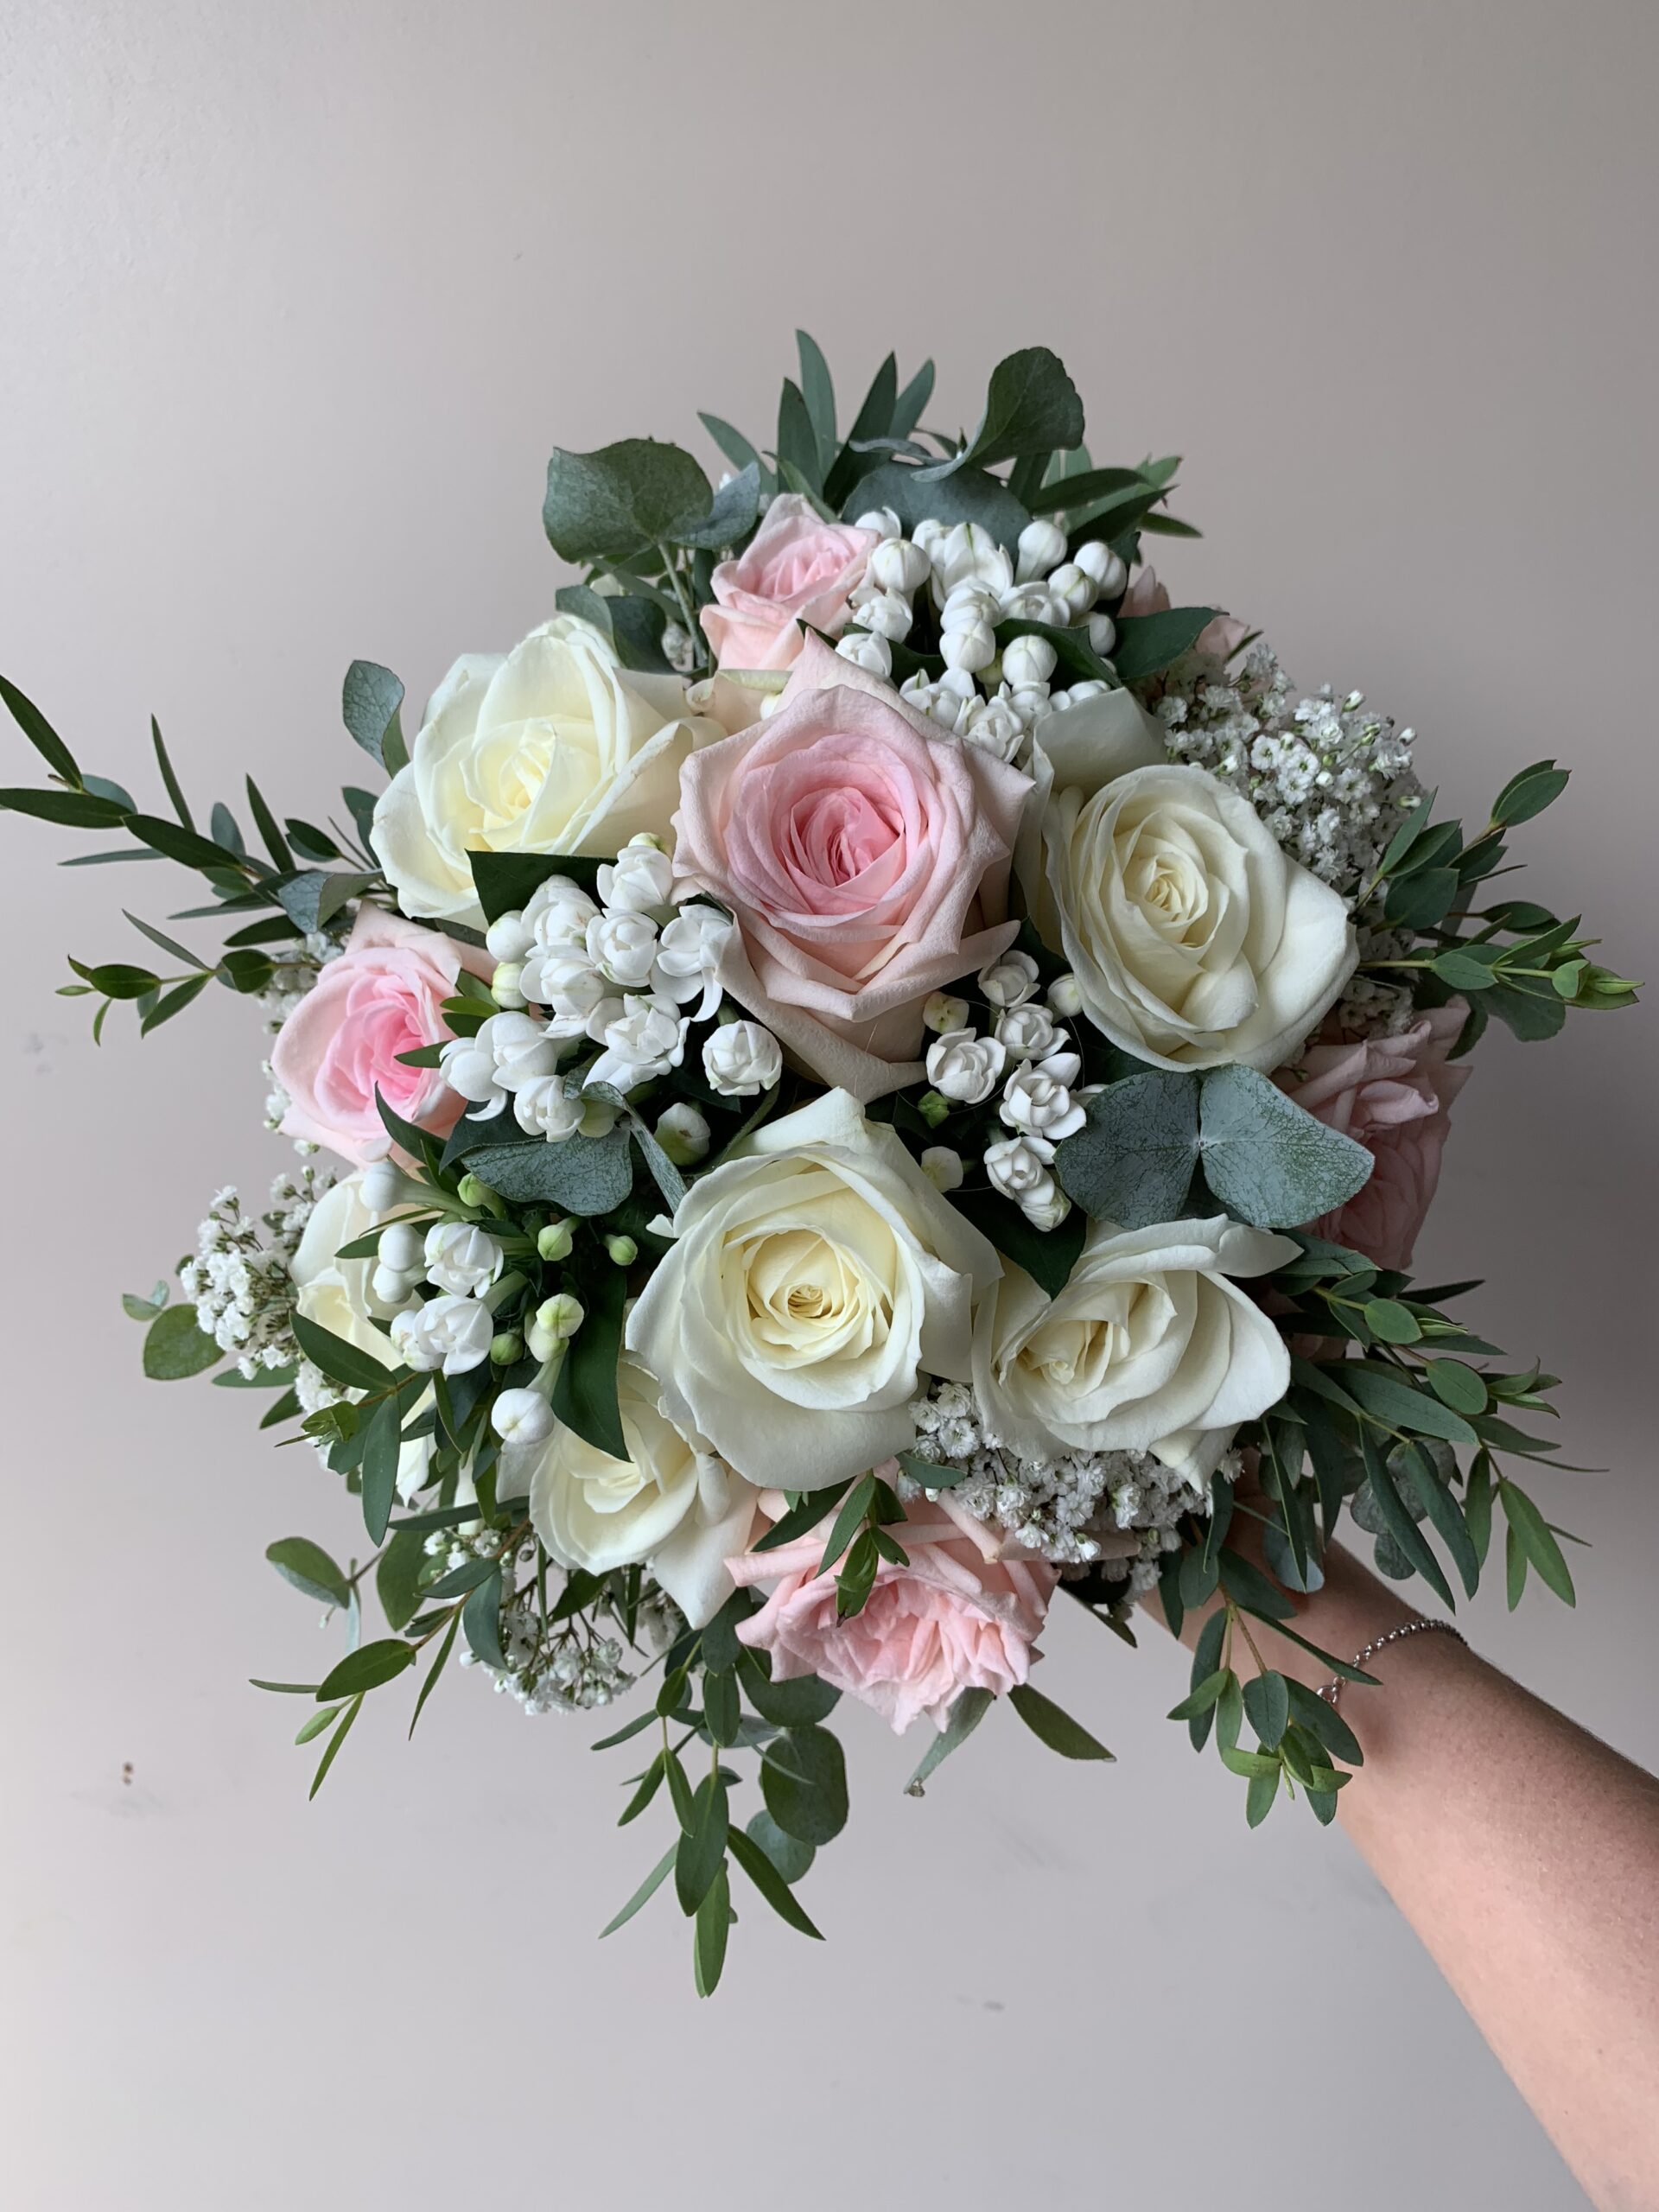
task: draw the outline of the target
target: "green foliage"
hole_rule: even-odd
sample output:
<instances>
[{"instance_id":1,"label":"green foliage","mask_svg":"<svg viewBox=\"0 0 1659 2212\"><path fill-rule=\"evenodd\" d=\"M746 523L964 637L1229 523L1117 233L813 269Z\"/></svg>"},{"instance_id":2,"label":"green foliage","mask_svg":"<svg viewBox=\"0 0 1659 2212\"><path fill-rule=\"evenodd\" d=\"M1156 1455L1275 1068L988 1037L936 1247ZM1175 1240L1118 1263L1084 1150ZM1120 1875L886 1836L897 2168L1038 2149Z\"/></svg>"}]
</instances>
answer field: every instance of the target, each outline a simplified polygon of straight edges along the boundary
<instances>
[{"instance_id":1,"label":"green foliage","mask_svg":"<svg viewBox=\"0 0 1659 2212\"><path fill-rule=\"evenodd\" d=\"M167 1307L157 1313L147 1330L143 1355L143 1371L151 1380L184 1379L216 1364L224 1357L217 1343L198 1328L194 1307L188 1304Z\"/></svg>"},{"instance_id":2,"label":"green foliage","mask_svg":"<svg viewBox=\"0 0 1659 2212\"><path fill-rule=\"evenodd\" d=\"M308 1597L324 1605L342 1609L349 1604L351 1592L346 1577L325 1550L305 1538L290 1536L269 1545L264 1554L283 1577Z\"/></svg>"},{"instance_id":3,"label":"green foliage","mask_svg":"<svg viewBox=\"0 0 1659 2212\"><path fill-rule=\"evenodd\" d=\"M1306 1113L1265 1077L1249 1068L1225 1065L1196 1075L1154 1070L1107 1084L1087 1105L1087 1126L1057 1147L1054 1171L1063 1188L1085 1212L1130 1229L1181 1218L1190 1211L1189 1191L1199 1167L1210 1192L1235 1217L1262 1228L1285 1228L1307 1222L1342 1205L1363 1185L1373 1166L1370 1151Z\"/></svg>"},{"instance_id":4,"label":"green foliage","mask_svg":"<svg viewBox=\"0 0 1659 2212\"><path fill-rule=\"evenodd\" d=\"M712 490L698 462L677 446L650 439L629 439L586 454L556 448L549 462L543 518L545 531L555 550L567 560L582 563L621 560L698 529L711 509Z\"/></svg>"}]
</instances>

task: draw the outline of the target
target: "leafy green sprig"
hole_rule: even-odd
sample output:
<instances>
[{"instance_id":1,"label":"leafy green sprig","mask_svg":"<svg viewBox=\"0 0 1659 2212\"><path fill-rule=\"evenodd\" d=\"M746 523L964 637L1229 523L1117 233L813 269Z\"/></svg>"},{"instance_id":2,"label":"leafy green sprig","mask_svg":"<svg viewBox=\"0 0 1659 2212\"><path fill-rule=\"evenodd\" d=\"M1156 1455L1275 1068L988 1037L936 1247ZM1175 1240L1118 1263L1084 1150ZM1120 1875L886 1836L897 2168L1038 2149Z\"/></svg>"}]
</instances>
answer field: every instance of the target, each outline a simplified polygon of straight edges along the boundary
<instances>
[{"instance_id":1,"label":"leafy green sprig","mask_svg":"<svg viewBox=\"0 0 1659 2212\"><path fill-rule=\"evenodd\" d=\"M234 814L221 802L212 806L206 832L200 829L154 717L150 726L156 763L172 815L147 814L118 783L83 772L70 749L34 702L2 677L0 697L50 771L47 787L0 789L0 808L69 827L124 832L130 843L71 857L61 865L81 866L168 859L202 875L214 902L172 914L171 921L206 919L230 926L220 957L207 962L176 938L129 912L126 918L151 944L182 965L182 973L165 974L128 962L69 963L79 980L61 988L60 995L97 997L92 1036L99 1041L111 1004L132 1003L144 1035L184 1010L213 981L238 994L257 994L271 985L278 963L304 959L303 941L309 934L342 928L357 901L390 895L369 840L375 798L352 786L343 793L353 830L331 822L327 830L292 816L281 823L255 781L246 779L246 797L264 854L251 850ZM404 688L390 672L360 661L347 674L343 701L348 729L389 772L407 758L397 719Z\"/></svg>"},{"instance_id":2,"label":"leafy green sprig","mask_svg":"<svg viewBox=\"0 0 1659 2212\"><path fill-rule=\"evenodd\" d=\"M1359 902L1360 912L1373 908L1379 896L1382 925L1410 931L1419 943L1409 954L1366 961L1365 972L1413 977L1413 996L1421 1005L1441 1004L1455 994L1467 996L1471 1010L1455 1048L1461 1054L1472 1047L1494 1014L1523 1041L1542 1039L1560 1031L1568 1007L1601 1011L1631 1004L1640 986L1587 957L1599 940L1580 936L1578 917L1562 921L1548 908L1529 900L1503 899L1484 907L1474 905L1480 884L1506 872L1507 832L1543 812L1565 791L1570 773L1545 759L1518 772L1495 798L1487 823L1467 839L1461 822L1433 819L1433 791L1400 827Z\"/></svg>"}]
</instances>

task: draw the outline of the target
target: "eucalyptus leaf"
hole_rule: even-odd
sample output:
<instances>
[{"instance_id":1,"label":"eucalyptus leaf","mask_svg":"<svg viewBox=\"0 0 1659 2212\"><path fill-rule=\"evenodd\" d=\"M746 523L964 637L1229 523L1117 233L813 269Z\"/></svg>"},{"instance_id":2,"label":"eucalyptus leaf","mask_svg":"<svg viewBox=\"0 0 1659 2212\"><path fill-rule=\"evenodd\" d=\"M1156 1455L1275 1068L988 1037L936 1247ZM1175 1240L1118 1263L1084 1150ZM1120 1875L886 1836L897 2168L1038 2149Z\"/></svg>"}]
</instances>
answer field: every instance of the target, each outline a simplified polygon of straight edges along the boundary
<instances>
[{"instance_id":1,"label":"eucalyptus leaf","mask_svg":"<svg viewBox=\"0 0 1659 2212\"><path fill-rule=\"evenodd\" d=\"M674 444L632 438L584 454L556 448L549 462L543 514L545 534L560 556L574 562L618 561L693 528L711 510L712 493L707 476L693 457Z\"/></svg>"},{"instance_id":2,"label":"eucalyptus leaf","mask_svg":"<svg viewBox=\"0 0 1659 2212\"><path fill-rule=\"evenodd\" d=\"M1260 1072L1240 1065L1208 1069L1202 1080L1199 1122L1204 1173L1212 1192L1235 1217L1261 1228L1294 1227L1340 1207L1363 1186L1375 1165L1370 1150L1310 1116Z\"/></svg>"},{"instance_id":3,"label":"eucalyptus leaf","mask_svg":"<svg viewBox=\"0 0 1659 2212\"><path fill-rule=\"evenodd\" d=\"M145 1337L143 1357L143 1372L152 1380L183 1379L206 1370L219 1361L224 1355L218 1344L198 1327L194 1305L182 1304L163 1309L149 1326Z\"/></svg>"},{"instance_id":4,"label":"eucalyptus leaf","mask_svg":"<svg viewBox=\"0 0 1659 2212\"><path fill-rule=\"evenodd\" d=\"M404 684L392 671L372 661L353 659L342 683L342 719L350 735L390 776L406 764L408 754L401 728L400 711L405 695Z\"/></svg>"},{"instance_id":5,"label":"eucalyptus leaf","mask_svg":"<svg viewBox=\"0 0 1659 2212\"><path fill-rule=\"evenodd\" d=\"M1181 1218L1198 1155L1199 1084L1194 1077L1180 1072L1151 1071L1110 1084L1087 1103L1085 1128L1057 1146L1053 1169L1062 1188L1086 1214L1129 1230Z\"/></svg>"},{"instance_id":6,"label":"eucalyptus leaf","mask_svg":"<svg viewBox=\"0 0 1659 2212\"><path fill-rule=\"evenodd\" d=\"M569 1215L590 1217L608 1213L623 1204L632 1190L633 1173L628 1128L624 1124L601 1139L576 1135L556 1143L541 1139L475 1147L463 1154L467 1166L501 1196L517 1205L549 1205Z\"/></svg>"}]
</instances>

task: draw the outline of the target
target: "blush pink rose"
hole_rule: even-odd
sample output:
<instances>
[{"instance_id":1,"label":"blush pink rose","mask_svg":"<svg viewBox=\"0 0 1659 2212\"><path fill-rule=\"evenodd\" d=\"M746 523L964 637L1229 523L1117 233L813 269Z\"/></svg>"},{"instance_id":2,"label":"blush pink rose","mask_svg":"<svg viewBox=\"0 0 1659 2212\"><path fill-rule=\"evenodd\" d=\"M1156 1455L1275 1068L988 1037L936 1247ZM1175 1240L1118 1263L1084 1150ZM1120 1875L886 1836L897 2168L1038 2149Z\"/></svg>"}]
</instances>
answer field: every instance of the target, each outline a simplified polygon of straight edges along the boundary
<instances>
[{"instance_id":1,"label":"blush pink rose","mask_svg":"<svg viewBox=\"0 0 1659 2212\"><path fill-rule=\"evenodd\" d=\"M739 557L716 565L710 579L715 603L702 609L700 620L718 664L727 669L776 670L791 666L802 649L804 620L829 635L837 635L849 617L849 595L862 579L868 558L879 539L874 531L823 520L804 496L785 494L774 499L751 543Z\"/></svg>"},{"instance_id":2,"label":"blush pink rose","mask_svg":"<svg viewBox=\"0 0 1659 2212\"><path fill-rule=\"evenodd\" d=\"M1469 1067L1447 1059L1466 1017L1467 1006L1456 1000L1430 1012L1399 1035L1313 1046L1304 1053L1296 1071L1281 1072L1275 1079L1294 1101L1318 1119L1365 1145L1376 1161L1370 1179L1345 1206L1311 1224L1313 1233L1357 1250L1382 1268L1403 1270L1410 1266L1414 1243L1436 1190L1452 1103L1467 1078Z\"/></svg>"},{"instance_id":3,"label":"blush pink rose","mask_svg":"<svg viewBox=\"0 0 1659 2212\"><path fill-rule=\"evenodd\" d=\"M387 1155L391 1144L376 1107L376 1089L403 1118L440 1135L452 1128L466 1102L444 1082L441 1071L401 1065L397 1055L449 1039L451 1033L440 1010L462 966L486 980L496 966L490 954L371 906L362 906L346 948L283 1025L271 1053L272 1071L290 1101L280 1126L283 1134L319 1143L359 1167Z\"/></svg>"},{"instance_id":4,"label":"blush pink rose","mask_svg":"<svg viewBox=\"0 0 1659 2212\"><path fill-rule=\"evenodd\" d=\"M731 908L739 925L728 941L721 979L737 1000L766 1022L813 1075L867 1103L921 1077L922 1010L931 993L982 967L1012 943L1019 928L1007 916L1008 864L1030 779L981 748L965 746L910 709L892 689L810 638L776 715L691 754L681 771L681 807L675 817L677 874Z\"/></svg>"},{"instance_id":5,"label":"blush pink rose","mask_svg":"<svg viewBox=\"0 0 1659 2212\"><path fill-rule=\"evenodd\" d=\"M864 1608L845 1620L838 1617L834 1574L818 1575L828 1527L770 1552L747 1551L727 1562L738 1586L771 1585L764 1606L736 1630L741 1642L769 1653L773 1680L814 1675L879 1711L899 1733L923 1713L942 1730L956 1697L970 1688L1002 1694L1027 1681L1057 1576L1054 1567L971 1518L944 1493L935 1504L920 1497L907 1505L906 1523L895 1531L910 1562L902 1567L883 1560ZM782 1511L780 1493L762 1499ZM896 1462L880 1471L892 1479Z\"/></svg>"},{"instance_id":6,"label":"blush pink rose","mask_svg":"<svg viewBox=\"0 0 1659 2212\"><path fill-rule=\"evenodd\" d=\"M1127 588L1118 610L1120 616L1134 618L1170 610L1171 596L1150 566L1139 570ZM1223 661L1229 659L1249 634L1249 625L1236 618L1220 613L1198 632L1193 650Z\"/></svg>"}]
</instances>

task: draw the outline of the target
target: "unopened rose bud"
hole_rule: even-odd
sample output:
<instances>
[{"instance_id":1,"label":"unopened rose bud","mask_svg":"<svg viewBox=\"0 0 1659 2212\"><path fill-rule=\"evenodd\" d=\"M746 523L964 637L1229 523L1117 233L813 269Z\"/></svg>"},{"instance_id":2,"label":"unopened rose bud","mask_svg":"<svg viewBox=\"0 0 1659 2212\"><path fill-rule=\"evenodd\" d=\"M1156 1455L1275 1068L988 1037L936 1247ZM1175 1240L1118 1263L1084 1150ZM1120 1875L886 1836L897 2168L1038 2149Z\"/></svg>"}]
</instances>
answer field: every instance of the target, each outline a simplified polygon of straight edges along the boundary
<instances>
[{"instance_id":1,"label":"unopened rose bud","mask_svg":"<svg viewBox=\"0 0 1659 2212\"><path fill-rule=\"evenodd\" d=\"M1055 645L1045 638L1023 635L1015 637L1002 652L1002 670L1005 681L1015 690L1048 683L1058 662Z\"/></svg>"},{"instance_id":2,"label":"unopened rose bud","mask_svg":"<svg viewBox=\"0 0 1659 2212\"><path fill-rule=\"evenodd\" d=\"M630 1267L638 1257L638 1245L634 1239L625 1235L614 1235L606 1238L606 1249L612 1262L620 1268Z\"/></svg>"},{"instance_id":3,"label":"unopened rose bud","mask_svg":"<svg viewBox=\"0 0 1659 2212\"><path fill-rule=\"evenodd\" d=\"M1018 537L1015 581L1022 584L1045 575L1066 559L1066 535L1057 524L1047 518L1038 518L1027 524Z\"/></svg>"},{"instance_id":4,"label":"unopened rose bud","mask_svg":"<svg viewBox=\"0 0 1659 2212\"><path fill-rule=\"evenodd\" d=\"M922 1013L925 1028L937 1034L966 1028L969 1020L969 1008L966 1000L942 992L935 992L927 999Z\"/></svg>"},{"instance_id":5,"label":"unopened rose bud","mask_svg":"<svg viewBox=\"0 0 1659 2212\"><path fill-rule=\"evenodd\" d=\"M993 628L986 620L975 619L963 627L945 632L941 639L940 652L948 667L969 673L988 668L997 658L997 644Z\"/></svg>"},{"instance_id":6,"label":"unopened rose bud","mask_svg":"<svg viewBox=\"0 0 1659 2212\"><path fill-rule=\"evenodd\" d=\"M520 985L524 965L518 961L505 961L498 964L493 974L490 988L492 996L498 1007L505 1010L521 1010L528 1004Z\"/></svg>"},{"instance_id":7,"label":"unopened rose bud","mask_svg":"<svg viewBox=\"0 0 1659 2212\"><path fill-rule=\"evenodd\" d=\"M502 1367L512 1367L523 1355L524 1347L522 1337L515 1331L505 1331L497 1333L492 1339L489 1355L491 1363Z\"/></svg>"},{"instance_id":8,"label":"unopened rose bud","mask_svg":"<svg viewBox=\"0 0 1659 2212\"><path fill-rule=\"evenodd\" d=\"M1127 583L1128 571L1122 558L1103 541L1089 541L1078 548L1074 558L1074 563L1094 581L1100 598L1115 601L1121 595Z\"/></svg>"},{"instance_id":9,"label":"unopened rose bud","mask_svg":"<svg viewBox=\"0 0 1659 2212\"><path fill-rule=\"evenodd\" d=\"M960 1186L965 1175L961 1154L950 1147L929 1147L921 1153L919 1162L922 1171L940 1193L948 1193Z\"/></svg>"},{"instance_id":10,"label":"unopened rose bud","mask_svg":"<svg viewBox=\"0 0 1659 2212\"><path fill-rule=\"evenodd\" d=\"M1055 1014L1064 1019L1074 1018L1082 1012L1083 1001L1080 985L1075 974L1067 972L1054 980L1046 993L1047 1002Z\"/></svg>"},{"instance_id":11,"label":"unopened rose bud","mask_svg":"<svg viewBox=\"0 0 1659 2212\"><path fill-rule=\"evenodd\" d=\"M1103 658L1109 658L1116 647L1117 634L1116 626L1110 615L1101 612L1092 612L1087 618L1087 632L1090 648Z\"/></svg>"},{"instance_id":12,"label":"unopened rose bud","mask_svg":"<svg viewBox=\"0 0 1659 2212\"><path fill-rule=\"evenodd\" d=\"M566 1221L550 1222L538 1231L537 1241L537 1249L541 1259L546 1262L556 1263L568 1258L573 1248L574 1239L570 1224Z\"/></svg>"},{"instance_id":13,"label":"unopened rose bud","mask_svg":"<svg viewBox=\"0 0 1659 2212\"><path fill-rule=\"evenodd\" d=\"M683 1100L668 1107L657 1121L654 1133L658 1141L673 1165L680 1167L694 1165L707 1156L713 1139L709 1121L696 1106Z\"/></svg>"},{"instance_id":14,"label":"unopened rose bud","mask_svg":"<svg viewBox=\"0 0 1659 2212\"><path fill-rule=\"evenodd\" d=\"M1095 580L1075 563L1068 563L1052 571L1046 582L1046 589L1065 601L1074 621L1079 620L1093 604L1099 593Z\"/></svg>"}]
</instances>

